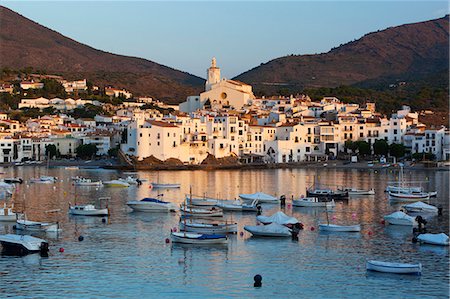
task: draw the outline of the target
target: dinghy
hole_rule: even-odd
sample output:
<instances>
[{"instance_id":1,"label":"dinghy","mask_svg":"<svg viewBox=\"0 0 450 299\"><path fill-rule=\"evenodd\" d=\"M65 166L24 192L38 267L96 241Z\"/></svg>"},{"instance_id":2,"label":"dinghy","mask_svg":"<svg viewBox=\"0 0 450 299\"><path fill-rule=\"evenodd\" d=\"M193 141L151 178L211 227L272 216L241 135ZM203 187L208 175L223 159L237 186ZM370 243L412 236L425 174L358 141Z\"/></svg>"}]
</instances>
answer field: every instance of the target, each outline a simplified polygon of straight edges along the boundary
<instances>
[{"instance_id":1,"label":"dinghy","mask_svg":"<svg viewBox=\"0 0 450 299\"><path fill-rule=\"evenodd\" d=\"M49 184L55 183L57 180L57 178L52 176L41 176L38 178L32 178L30 179L30 183L34 183Z\"/></svg>"},{"instance_id":2,"label":"dinghy","mask_svg":"<svg viewBox=\"0 0 450 299\"><path fill-rule=\"evenodd\" d=\"M237 233L237 223L190 223L180 222L179 225L179 229L182 231L199 233L204 234L220 234Z\"/></svg>"},{"instance_id":3,"label":"dinghy","mask_svg":"<svg viewBox=\"0 0 450 299\"><path fill-rule=\"evenodd\" d=\"M349 195L352 196L373 195L376 193L373 188L369 190L358 189L350 187L344 187L346 188L342 188L338 189L339 191L348 192Z\"/></svg>"},{"instance_id":4,"label":"dinghy","mask_svg":"<svg viewBox=\"0 0 450 299\"><path fill-rule=\"evenodd\" d=\"M187 207L183 204L180 208L180 210L182 214L182 216L189 217L222 217L223 215L223 210L218 208L213 207L210 209L197 208Z\"/></svg>"},{"instance_id":5,"label":"dinghy","mask_svg":"<svg viewBox=\"0 0 450 299\"><path fill-rule=\"evenodd\" d=\"M361 228L359 224L357 225L353 225L347 226L331 224L319 224L319 230L323 231L342 232L360 232L361 230Z\"/></svg>"},{"instance_id":6,"label":"dinghy","mask_svg":"<svg viewBox=\"0 0 450 299\"><path fill-rule=\"evenodd\" d=\"M173 212L177 210L177 206L174 204L170 202L163 201L155 198L145 198L139 201L133 200L134 201L129 201L126 203L129 207L135 211L144 212L167 212L171 211Z\"/></svg>"},{"instance_id":7,"label":"dinghy","mask_svg":"<svg viewBox=\"0 0 450 299\"><path fill-rule=\"evenodd\" d=\"M33 237L29 235L24 235L6 234L4 235L0 235L0 242L3 247L3 252L9 254L26 255L24 254L40 252L44 256L48 255L49 246L47 241L39 238Z\"/></svg>"},{"instance_id":8,"label":"dinghy","mask_svg":"<svg viewBox=\"0 0 450 299\"><path fill-rule=\"evenodd\" d=\"M389 273L404 274L417 274L421 275L422 267L421 263L417 264L397 263L369 260L371 261L367 261L366 268L367 270L381 272Z\"/></svg>"},{"instance_id":9,"label":"dinghy","mask_svg":"<svg viewBox=\"0 0 450 299\"><path fill-rule=\"evenodd\" d=\"M97 208L93 205L92 204L88 204L86 205L79 205L69 206L69 214L73 215L88 216L108 216L109 214L109 209L107 208Z\"/></svg>"},{"instance_id":10,"label":"dinghy","mask_svg":"<svg viewBox=\"0 0 450 299\"><path fill-rule=\"evenodd\" d=\"M264 224L276 223L282 225L292 225L300 222L296 219L297 218L287 216L287 215L280 211L278 211L270 217L261 215L256 217L258 221Z\"/></svg>"},{"instance_id":11,"label":"dinghy","mask_svg":"<svg viewBox=\"0 0 450 299\"><path fill-rule=\"evenodd\" d=\"M385 222L386 220L389 224L396 225L404 225L417 226L418 224L414 217L412 217L408 215L401 211L398 211L386 216L384 216Z\"/></svg>"},{"instance_id":12,"label":"dinghy","mask_svg":"<svg viewBox=\"0 0 450 299\"><path fill-rule=\"evenodd\" d=\"M229 201L232 203L218 203L216 206L224 210L225 211L231 211L250 212L256 212L257 210L256 204L259 200L255 200L250 204L248 204L237 201Z\"/></svg>"},{"instance_id":13,"label":"dinghy","mask_svg":"<svg viewBox=\"0 0 450 299\"><path fill-rule=\"evenodd\" d=\"M205 245L226 244L228 243L228 239L226 235L208 234L189 233L183 232L171 232L171 239L173 243L194 244Z\"/></svg>"},{"instance_id":14,"label":"dinghy","mask_svg":"<svg viewBox=\"0 0 450 299\"><path fill-rule=\"evenodd\" d=\"M408 212L414 212L418 213L422 212L427 213L438 213L438 208L432 205L430 205L419 201L417 202L405 205L402 207Z\"/></svg>"},{"instance_id":15,"label":"dinghy","mask_svg":"<svg viewBox=\"0 0 450 299\"><path fill-rule=\"evenodd\" d=\"M107 181L103 182L103 185L107 187L123 187L125 188L130 187L130 184L126 182L119 180L109 180L111 181Z\"/></svg>"},{"instance_id":16,"label":"dinghy","mask_svg":"<svg viewBox=\"0 0 450 299\"><path fill-rule=\"evenodd\" d=\"M399 191L390 191L388 192L390 200L405 201L411 201L424 200L428 200L430 197L429 193L423 192L400 191Z\"/></svg>"},{"instance_id":17,"label":"dinghy","mask_svg":"<svg viewBox=\"0 0 450 299\"><path fill-rule=\"evenodd\" d=\"M293 234L291 234L291 229L290 229L283 225L274 222L270 224L266 225L248 226L244 226L244 230L248 231L249 232L254 236L261 237L289 237Z\"/></svg>"},{"instance_id":18,"label":"dinghy","mask_svg":"<svg viewBox=\"0 0 450 299\"><path fill-rule=\"evenodd\" d=\"M75 186L93 186L97 187L102 186L102 182L100 181L93 181L92 179L86 178L78 178L74 183Z\"/></svg>"},{"instance_id":19,"label":"dinghy","mask_svg":"<svg viewBox=\"0 0 450 299\"><path fill-rule=\"evenodd\" d=\"M259 203L271 203L275 204L280 202L280 200L279 199L268 194L266 194L262 192L255 192L257 193L249 194L239 194L239 196L242 200L250 202L253 202L254 200L258 200Z\"/></svg>"},{"instance_id":20,"label":"dinghy","mask_svg":"<svg viewBox=\"0 0 450 299\"><path fill-rule=\"evenodd\" d=\"M335 202L333 198L331 201L321 201L319 198L315 197L303 197L299 199L295 199L292 201L292 205L296 207L324 207L331 208L335 206Z\"/></svg>"},{"instance_id":21,"label":"dinghy","mask_svg":"<svg viewBox=\"0 0 450 299\"><path fill-rule=\"evenodd\" d=\"M15 226L13 227L17 230L35 231L40 232L56 232L60 231L58 223L46 222L42 222L32 221L21 219L23 220L17 220Z\"/></svg>"},{"instance_id":22,"label":"dinghy","mask_svg":"<svg viewBox=\"0 0 450 299\"><path fill-rule=\"evenodd\" d=\"M427 233L425 234L421 234L417 236L417 240L421 243L436 245L447 246L449 246L449 238L445 233L435 234Z\"/></svg>"}]
</instances>

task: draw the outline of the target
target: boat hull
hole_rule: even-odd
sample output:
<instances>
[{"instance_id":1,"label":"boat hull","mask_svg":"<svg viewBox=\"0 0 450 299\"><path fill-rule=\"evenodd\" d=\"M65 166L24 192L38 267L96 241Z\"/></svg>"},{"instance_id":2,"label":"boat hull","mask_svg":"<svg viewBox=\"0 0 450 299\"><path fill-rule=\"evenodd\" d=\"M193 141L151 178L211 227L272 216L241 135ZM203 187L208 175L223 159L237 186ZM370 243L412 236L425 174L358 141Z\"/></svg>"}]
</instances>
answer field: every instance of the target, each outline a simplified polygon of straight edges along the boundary
<instances>
[{"instance_id":1,"label":"boat hull","mask_svg":"<svg viewBox=\"0 0 450 299\"><path fill-rule=\"evenodd\" d=\"M321 231L338 232L360 232L361 230L361 229L360 225L345 226L328 224L319 224L319 228Z\"/></svg>"},{"instance_id":2,"label":"boat hull","mask_svg":"<svg viewBox=\"0 0 450 299\"><path fill-rule=\"evenodd\" d=\"M81 210L70 207L69 210L69 214L73 215L82 216L108 216L109 214L109 212L107 208L103 209L89 210Z\"/></svg>"},{"instance_id":3,"label":"boat hull","mask_svg":"<svg viewBox=\"0 0 450 299\"><path fill-rule=\"evenodd\" d=\"M30 231L43 232L57 232L61 229L59 229L59 225L56 223L38 223L28 224L21 222L17 221L19 222L16 222L15 229L18 230Z\"/></svg>"},{"instance_id":4,"label":"boat hull","mask_svg":"<svg viewBox=\"0 0 450 299\"><path fill-rule=\"evenodd\" d=\"M335 204L334 200L330 201L312 201L300 199L296 199L292 201L292 205L296 207L334 207L335 205Z\"/></svg>"},{"instance_id":5,"label":"boat hull","mask_svg":"<svg viewBox=\"0 0 450 299\"><path fill-rule=\"evenodd\" d=\"M244 226L244 230L245 230L251 233L253 236L258 237L272 237L283 238L290 237L293 235L289 232L284 232L286 233L278 232L272 232L262 231L258 230L258 226Z\"/></svg>"},{"instance_id":6,"label":"boat hull","mask_svg":"<svg viewBox=\"0 0 450 299\"><path fill-rule=\"evenodd\" d=\"M180 230L188 232L192 232L204 234L230 234L237 233L237 224L221 224L217 225L203 224L193 224L180 222L179 226Z\"/></svg>"},{"instance_id":7,"label":"boat hull","mask_svg":"<svg viewBox=\"0 0 450 299\"><path fill-rule=\"evenodd\" d=\"M368 261L366 265L366 269L372 271L387 273L402 274L421 274L422 266L419 262L419 264L409 264L391 263L372 261Z\"/></svg>"},{"instance_id":8,"label":"boat hull","mask_svg":"<svg viewBox=\"0 0 450 299\"><path fill-rule=\"evenodd\" d=\"M206 245L227 244L229 240L225 237L221 238L207 239L203 239L199 238L200 234L182 233L172 233L171 235L171 239L173 243L189 244Z\"/></svg>"},{"instance_id":9,"label":"boat hull","mask_svg":"<svg viewBox=\"0 0 450 299\"><path fill-rule=\"evenodd\" d=\"M154 188L164 188L168 189L175 188L179 188L182 186L179 184L165 184L151 183L153 189Z\"/></svg>"},{"instance_id":10,"label":"boat hull","mask_svg":"<svg viewBox=\"0 0 450 299\"><path fill-rule=\"evenodd\" d=\"M344 200L349 198L349 196L348 192L339 192L341 191L327 193L319 192L312 190L307 190L307 196L309 197L326 198L335 199L340 200L338 199Z\"/></svg>"},{"instance_id":11,"label":"boat hull","mask_svg":"<svg viewBox=\"0 0 450 299\"><path fill-rule=\"evenodd\" d=\"M387 222L392 225L396 225L411 226L417 226L417 222L413 222L407 219L401 219L393 218L385 216L384 218L386 222Z\"/></svg>"},{"instance_id":12,"label":"boat hull","mask_svg":"<svg viewBox=\"0 0 450 299\"><path fill-rule=\"evenodd\" d=\"M177 207L173 205L169 204L151 203L132 202L128 202L127 205L132 209L135 211L142 212L165 212L176 211Z\"/></svg>"}]
</instances>

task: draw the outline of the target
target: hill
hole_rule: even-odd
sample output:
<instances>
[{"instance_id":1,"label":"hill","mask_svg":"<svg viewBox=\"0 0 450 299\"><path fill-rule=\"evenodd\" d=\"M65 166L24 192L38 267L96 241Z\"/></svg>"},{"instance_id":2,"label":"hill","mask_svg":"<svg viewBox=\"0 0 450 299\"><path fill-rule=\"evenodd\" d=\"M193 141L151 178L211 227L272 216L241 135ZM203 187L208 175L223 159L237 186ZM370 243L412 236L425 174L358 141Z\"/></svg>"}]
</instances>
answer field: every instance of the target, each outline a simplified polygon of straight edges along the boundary
<instances>
[{"instance_id":1,"label":"hill","mask_svg":"<svg viewBox=\"0 0 450 299\"><path fill-rule=\"evenodd\" d=\"M361 38L333 49L326 53L313 55L294 55L277 58L252 69L234 78L254 86L255 91L260 94L272 94L284 90L291 92L299 92L306 88L331 87L337 87L343 85L353 85L366 88L385 89L398 82L422 81L436 74L444 74L439 87L448 87L449 43L449 15L439 19L423 22L403 25L367 34Z\"/></svg>"},{"instance_id":2,"label":"hill","mask_svg":"<svg viewBox=\"0 0 450 299\"><path fill-rule=\"evenodd\" d=\"M204 79L145 59L114 54L98 50L73 40L22 16L5 7L0 6L0 68L21 69L29 67L47 72L60 74L69 79L85 78L97 85L111 84L116 87L129 89L138 95L147 95L171 102L177 102L184 101L186 96L197 94L203 89Z\"/></svg>"}]
</instances>

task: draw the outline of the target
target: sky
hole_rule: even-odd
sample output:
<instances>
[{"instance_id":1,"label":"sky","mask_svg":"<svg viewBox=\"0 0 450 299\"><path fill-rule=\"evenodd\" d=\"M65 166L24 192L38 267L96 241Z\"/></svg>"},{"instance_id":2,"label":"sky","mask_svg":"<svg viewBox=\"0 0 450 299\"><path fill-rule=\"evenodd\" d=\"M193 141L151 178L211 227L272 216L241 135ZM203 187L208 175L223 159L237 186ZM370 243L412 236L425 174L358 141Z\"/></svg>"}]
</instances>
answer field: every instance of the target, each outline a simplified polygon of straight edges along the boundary
<instances>
[{"instance_id":1,"label":"sky","mask_svg":"<svg viewBox=\"0 0 450 299\"><path fill-rule=\"evenodd\" d=\"M0 0L1 4L38 23L54 30L77 41L101 50L119 54L144 58L205 78L212 57L216 57L223 77L230 78L277 57L293 54L311 54L327 52L332 48L361 37L367 33L407 23L419 22L442 17L449 12L448 1L319 1L211 1L167 1L163 2L151 1L32 1L8 1Z\"/></svg>"}]
</instances>

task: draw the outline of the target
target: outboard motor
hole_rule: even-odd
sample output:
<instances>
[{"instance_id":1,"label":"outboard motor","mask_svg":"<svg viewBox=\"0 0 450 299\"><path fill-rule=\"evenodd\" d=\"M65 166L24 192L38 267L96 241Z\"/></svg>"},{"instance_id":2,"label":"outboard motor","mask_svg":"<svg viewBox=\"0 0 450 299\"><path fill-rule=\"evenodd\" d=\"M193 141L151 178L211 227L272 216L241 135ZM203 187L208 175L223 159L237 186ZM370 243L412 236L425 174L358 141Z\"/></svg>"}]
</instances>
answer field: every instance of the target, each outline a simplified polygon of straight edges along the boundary
<instances>
[{"instance_id":1,"label":"outboard motor","mask_svg":"<svg viewBox=\"0 0 450 299\"><path fill-rule=\"evenodd\" d=\"M49 244L46 242L42 242L40 248L40 255L43 257L48 257L49 248Z\"/></svg>"},{"instance_id":2,"label":"outboard motor","mask_svg":"<svg viewBox=\"0 0 450 299\"><path fill-rule=\"evenodd\" d=\"M442 216L443 214L443 207L444 206L440 205L438 207L438 216Z\"/></svg>"},{"instance_id":3,"label":"outboard motor","mask_svg":"<svg viewBox=\"0 0 450 299\"><path fill-rule=\"evenodd\" d=\"M262 213L262 209L261 204L257 204L256 206L257 212L257 216L261 215Z\"/></svg>"},{"instance_id":4,"label":"outboard motor","mask_svg":"<svg viewBox=\"0 0 450 299\"><path fill-rule=\"evenodd\" d=\"M285 207L286 201L286 197L285 195L281 195L280 198L280 205L281 207Z\"/></svg>"},{"instance_id":5,"label":"outboard motor","mask_svg":"<svg viewBox=\"0 0 450 299\"><path fill-rule=\"evenodd\" d=\"M418 230L421 234L422 233L426 232L425 226L427 223L427 222L422 216L418 215L415 219L417 221L418 225Z\"/></svg>"}]
</instances>

